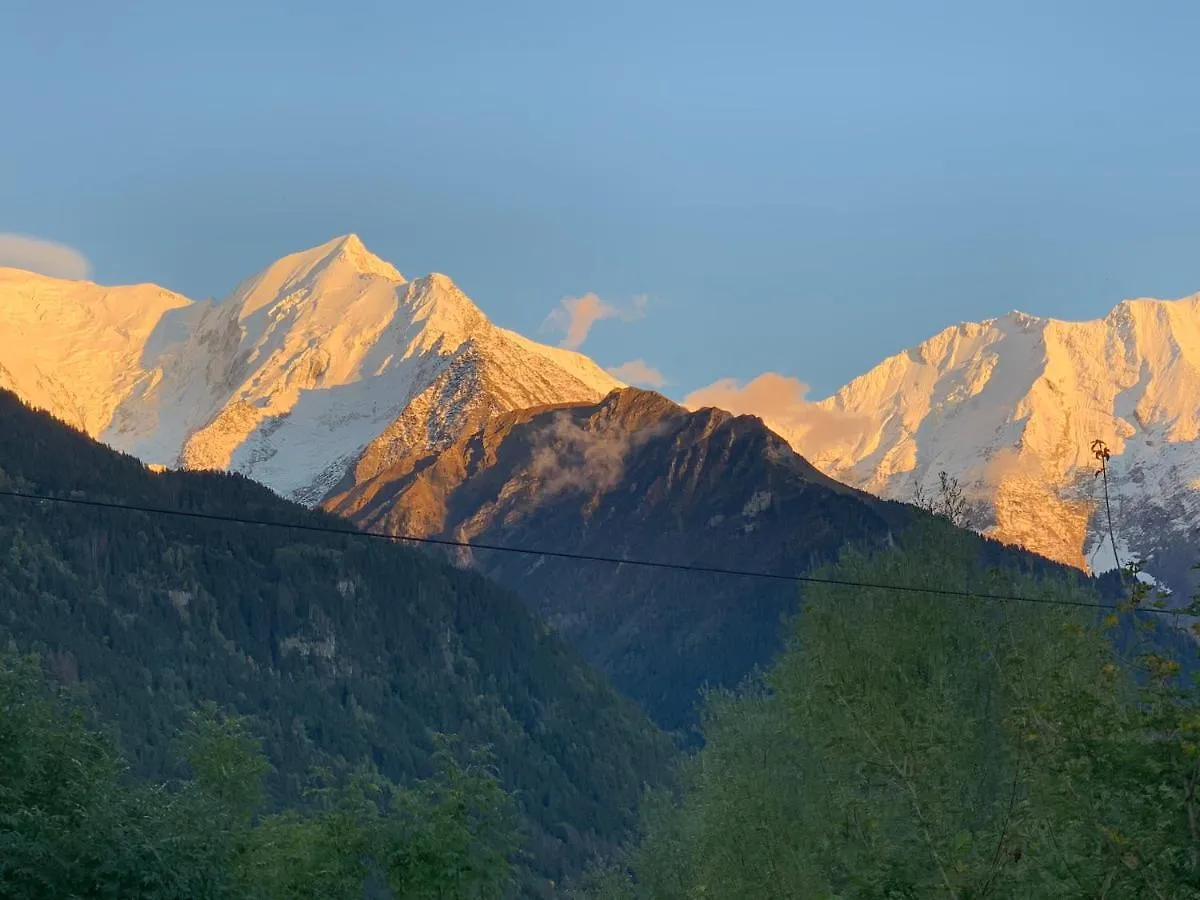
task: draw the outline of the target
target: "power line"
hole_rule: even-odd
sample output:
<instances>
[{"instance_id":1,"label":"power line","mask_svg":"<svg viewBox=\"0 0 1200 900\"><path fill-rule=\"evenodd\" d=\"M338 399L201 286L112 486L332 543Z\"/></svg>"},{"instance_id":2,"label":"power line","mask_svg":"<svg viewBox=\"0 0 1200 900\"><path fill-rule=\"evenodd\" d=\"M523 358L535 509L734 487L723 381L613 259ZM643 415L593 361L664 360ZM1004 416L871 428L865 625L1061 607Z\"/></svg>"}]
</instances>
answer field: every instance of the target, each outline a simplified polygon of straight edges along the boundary
<instances>
[{"instance_id":1,"label":"power line","mask_svg":"<svg viewBox=\"0 0 1200 900\"><path fill-rule=\"evenodd\" d=\"M1115 605L1082 601L987 593L963 590L868 582L806 575L735 569L577 553L406 535L352 528L340 529L305 523L281 522L210 513L126 504L72 497L50 497L0 489L0 497L45 503L53 503L219 522L238 525L281 528L299 531L355 537L554 558L574 561L610 564L733 577L740 577L789 582L926 594L956 598L1069 606L1113 610L1121 609ZM1173 610L1137 607L1140 611L1171 614Z\"/></svg>"}]
</instances>

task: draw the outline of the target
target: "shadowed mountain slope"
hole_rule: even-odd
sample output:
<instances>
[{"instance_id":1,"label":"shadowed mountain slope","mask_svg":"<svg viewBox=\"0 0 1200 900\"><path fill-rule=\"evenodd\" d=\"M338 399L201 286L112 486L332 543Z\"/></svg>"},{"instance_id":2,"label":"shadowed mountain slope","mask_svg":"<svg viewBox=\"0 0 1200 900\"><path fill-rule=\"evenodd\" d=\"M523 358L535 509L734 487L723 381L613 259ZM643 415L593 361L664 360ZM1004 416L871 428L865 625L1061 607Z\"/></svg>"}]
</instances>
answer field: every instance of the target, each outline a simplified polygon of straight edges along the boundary
<instances>
[{"instance_id":1,"label":"shadowed mountain slope","mask_svg":"<svg viewBox=\"0 0 1200 900\"><path fill-rule=\"evenodd\" d=\"M377 540L0 498L0 640L40 653L59 679L85 683L103 713L118 721L129 755L144 774L163 774L169 755L166 743L188 708L210 699L257 718L277 773L271 786L277 800L294 799L301 775L309 765L372 762L396 780L429 773L432 729L456 733L470 741L492 744L504 782L517 792L531 831L531 849L539 872L556 878L625 838L642 784L660 782L673 750L636 705L619 695L508 591L411 549ZM153 473L135 459L115 453L0 390L0 489L346 529L344 521L291 504L242 476L214 473Z\"/></svg>"}]
</instances>

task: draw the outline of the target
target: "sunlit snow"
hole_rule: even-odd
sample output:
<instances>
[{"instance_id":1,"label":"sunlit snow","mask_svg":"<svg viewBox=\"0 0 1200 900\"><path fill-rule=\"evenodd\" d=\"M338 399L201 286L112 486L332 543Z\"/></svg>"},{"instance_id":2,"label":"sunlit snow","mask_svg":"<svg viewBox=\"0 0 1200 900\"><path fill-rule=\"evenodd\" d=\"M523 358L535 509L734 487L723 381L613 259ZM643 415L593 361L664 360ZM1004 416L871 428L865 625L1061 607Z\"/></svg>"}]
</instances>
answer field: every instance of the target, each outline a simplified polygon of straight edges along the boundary
<instances>
[{"instance_id":1,"label":"sunlit snow","mask_svg":"<svg viewBox=\"0 0 1200 900\"><path fill-rule=\"evenodd\" d=\"M448 418L468 406L494 414L538 404L595 400L622 384L581 354L535 343L495 325L443 274L407 281L395 267L371 254L356 236L348 235L301 253L288 255L241 284L222 302L194 302L151 285L112 288L50 278L16 270L0 270L0 384L117 448L157 465L231 469L259 480L282 494L313 504L344 475L363 450L403 414L420 419L420 433L449 440L454 429ZM472 393L452 408L421 400L434 386L447 380L470 383ZM502 380L471 371L483 367L504 373Z\"/></svg>"}]
</instances>

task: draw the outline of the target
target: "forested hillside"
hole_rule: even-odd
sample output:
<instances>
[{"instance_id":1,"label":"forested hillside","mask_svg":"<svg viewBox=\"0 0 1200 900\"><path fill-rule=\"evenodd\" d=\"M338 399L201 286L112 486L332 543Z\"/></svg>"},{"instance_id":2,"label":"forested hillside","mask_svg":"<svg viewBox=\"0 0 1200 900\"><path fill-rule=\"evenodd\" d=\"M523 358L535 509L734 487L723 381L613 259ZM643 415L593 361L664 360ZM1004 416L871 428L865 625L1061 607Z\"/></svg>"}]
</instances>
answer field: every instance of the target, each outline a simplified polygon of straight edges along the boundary
<instances>
[{"instance_id":1,"label":"forested hillside","mask_svg":"<svg viewBox=\"0 0 1200 900\"><path fill-rule=\"evenodd\" d=\"M276 803L295 799L309 765L372 762L398 782L432 773L432 731L451 732L474 744L491 744L505 786L514 791L531 830L529 848L539 872L553 877L572 870L625 836L642 785L662 780L672 748L635 705L616 694L510 594L470 572L463 572L404 547L361 538L0 498L0 640L41 655L55 678L84 685L102 712L119 726L121 743L138 773L158 777L173 772L168 744L189 710L206 700L253 717L275 770L267 784ZM211 473L156 473L0 392L0 489L348 529L342 521L292 505L242 477Z\"/></svg>"}]
</instances>

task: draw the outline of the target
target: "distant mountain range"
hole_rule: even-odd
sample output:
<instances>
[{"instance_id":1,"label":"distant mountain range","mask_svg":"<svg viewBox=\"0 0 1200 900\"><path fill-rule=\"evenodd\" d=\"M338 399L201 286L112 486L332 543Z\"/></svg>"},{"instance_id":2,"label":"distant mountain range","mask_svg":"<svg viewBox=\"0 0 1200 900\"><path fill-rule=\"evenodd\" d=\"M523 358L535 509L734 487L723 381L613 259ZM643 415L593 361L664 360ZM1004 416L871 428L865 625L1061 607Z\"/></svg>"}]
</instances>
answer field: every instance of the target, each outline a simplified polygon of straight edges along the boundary
<instances>
[{"instance_id":1,"label":"distant mountain range","mask_svg":"<svg viewBox=\"0 0 1200 900\"><path fill-rule=\"evenodd\" d=\"M1126 302L1099 323L1065 323L1019 315L954 328L886 361L817 406L828 428L796 428L772 409L689 411L660 396L628 388L580 354L541 345L496 326L444 275L407 280L351 235L279 260L219 302L195 302L147 284L116 289L0 269L0 382L90 434L151 464L237 471L290 498L392 533L795 575L832 558L846 542L890 543L917 514L903 504L944 470L959 478L968 494L968 525L1068 565L1102 571L1113 566L1090 443L1099 437L1109 445L1114 527L1120 559L1144 558L1155 575L1176 589L1189 588L1200 508L1200 300ZM667 728L688 728L698 686L733 684L778 648L780 618L796 606L796 584L479 552L455 557L514 588Z\"/></svg>"}]
</instances>

